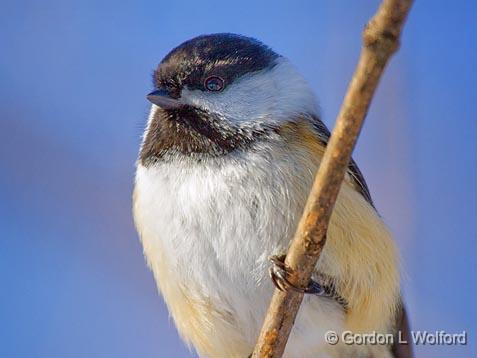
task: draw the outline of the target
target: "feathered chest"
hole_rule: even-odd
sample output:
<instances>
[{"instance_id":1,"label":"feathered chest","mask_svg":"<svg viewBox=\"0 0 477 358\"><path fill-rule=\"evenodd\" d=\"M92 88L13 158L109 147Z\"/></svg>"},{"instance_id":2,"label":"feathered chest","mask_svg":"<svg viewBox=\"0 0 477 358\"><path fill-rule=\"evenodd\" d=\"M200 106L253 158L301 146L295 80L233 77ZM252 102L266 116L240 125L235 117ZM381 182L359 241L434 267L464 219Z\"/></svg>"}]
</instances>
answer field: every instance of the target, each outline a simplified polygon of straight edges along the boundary
<instances>
[{"instance_id":1,"label":"feathered chest","mask_svg":"<svg viewBox=\"0 0 477 358\"><path fill-rule=\"evenodd\" d=\"M254 287L264 279L268 266L267 257L271 254L286 248L302 211L316 165L309 161L308 166L302 153L291 154L285 143L259 143L256 148L247 152L236 152L222 158L197 162L187 159L170 160L147 167L138 165L135 194L135 216L148 259L154 261L157 249L163 252L174 271L186 280L210 283L220 287L224 282L245 283Z\"/></svg>"}]
</instances>

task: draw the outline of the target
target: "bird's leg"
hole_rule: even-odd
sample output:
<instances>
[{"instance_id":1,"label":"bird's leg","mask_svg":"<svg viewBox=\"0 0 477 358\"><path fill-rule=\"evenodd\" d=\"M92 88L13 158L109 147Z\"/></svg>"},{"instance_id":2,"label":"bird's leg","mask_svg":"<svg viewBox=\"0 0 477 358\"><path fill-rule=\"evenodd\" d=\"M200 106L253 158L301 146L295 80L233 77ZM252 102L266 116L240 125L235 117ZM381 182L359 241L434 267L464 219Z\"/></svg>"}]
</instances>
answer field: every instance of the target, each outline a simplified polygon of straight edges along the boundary
<instances>
[{"instance_id":1,"label":"bird's leg","mask_svg":"<svg viewBox=\"0 0 477 358\"><path fill-rule=\"evenodd\" d=\"M270 278L271 276L272 281L277 288L282 291L292 291L309 294L322 295L325 293L325 288L317 282L311 279L309 283L306 287L300 287L293 284L288 280L291 270L285 263L285 255L274 255L269 258L272 264L269 270Z\"/></svg>"}]
</instances>

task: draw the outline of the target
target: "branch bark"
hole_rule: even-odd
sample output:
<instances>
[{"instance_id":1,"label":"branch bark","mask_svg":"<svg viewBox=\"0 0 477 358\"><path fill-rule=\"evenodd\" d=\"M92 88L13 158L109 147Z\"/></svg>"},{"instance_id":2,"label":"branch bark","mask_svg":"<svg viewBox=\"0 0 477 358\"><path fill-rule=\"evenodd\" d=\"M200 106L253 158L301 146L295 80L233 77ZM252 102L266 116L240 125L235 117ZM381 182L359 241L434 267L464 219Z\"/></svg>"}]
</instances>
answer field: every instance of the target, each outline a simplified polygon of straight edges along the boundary
<instances>
[{"instance_id":1,"label":"branch bark","mask_svg":"<svg viewBox=\"0 0 477 358\"><path fill-rule=\"evenodd\" d=\"M296 232L289 249L285 262L291 273L289 280L294 285L305 287L309 281L325 244L328 225L336 199L349 163L351 155L379 80L389 59L398 48L401 30L412 4L412 0L383 0L377 12L364 29L363 36L363 46L357 67L350 83L329 142L317 174ZM282 356L290 333L304 295L293 291L283 292L276 289L273 296L259 337L252 357L261 357L276 358Z\"/></svg>"}]
</instances>

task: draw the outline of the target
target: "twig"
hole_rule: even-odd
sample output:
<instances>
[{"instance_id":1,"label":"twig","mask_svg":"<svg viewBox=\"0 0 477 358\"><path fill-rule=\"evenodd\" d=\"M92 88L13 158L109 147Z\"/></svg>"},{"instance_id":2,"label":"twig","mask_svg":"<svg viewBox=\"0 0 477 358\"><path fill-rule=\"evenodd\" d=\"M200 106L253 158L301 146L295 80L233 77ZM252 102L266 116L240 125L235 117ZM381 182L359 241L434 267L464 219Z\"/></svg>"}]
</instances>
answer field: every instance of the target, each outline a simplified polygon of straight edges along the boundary
<instances>
[{"instance_id":1,"label":"twig","mask_svg":"<svg viewBox=\"0 0 477 358\"><path fill-rule=\"evenodd\" d=\"M326 234L331 214L355 144L374 93L385 66L392 54L398 49L401 29L412 4L412 0L383 0L376 14L367 25L363 33L363 46L357 67L350 84L320 166L302 216L288 252L285 262L291 273L289 281L296 286L305 287L310 279L326 241ZM283 292L276 289L273 296L252 357L282 357L292 327L304 295L293 291Z\"/></svg>"}]
</instances>

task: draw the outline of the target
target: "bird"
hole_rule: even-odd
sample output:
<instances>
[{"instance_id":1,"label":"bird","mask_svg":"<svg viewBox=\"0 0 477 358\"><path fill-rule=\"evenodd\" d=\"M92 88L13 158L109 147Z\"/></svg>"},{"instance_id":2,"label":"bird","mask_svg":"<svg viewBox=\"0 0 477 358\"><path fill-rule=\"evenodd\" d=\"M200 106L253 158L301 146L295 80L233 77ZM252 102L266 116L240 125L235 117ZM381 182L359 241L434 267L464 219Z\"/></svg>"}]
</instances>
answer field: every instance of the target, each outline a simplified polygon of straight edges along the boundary
<instances>
[{"instance_id":1,"label":"bird","mask_svg":"<svg viewBox=\"0 0 477 358\"><path fill-rule=\"evenodd\" d=\"M201 357L249 357L253 350L274 289L302 291L305 295L284 353L284 357L411 357L410 345L398 344L392 339L383 344L328 343L326 333L379 334L389 338L408 334L409 330L401 293L399 255L392 235L374 205L367 184L355 161L351 159L330 220L326 243L308 287L295 287L286 279L289 273L283 259L296 228L331 134L320 118L316 96L308 83L289 60L255 38L229 33L196 36L174 48L162 59L153 75L153 90L146 98L152 103L139 151L133 194L133 216L146 260L181 338Z\"/></svg>"}]
</instances>

